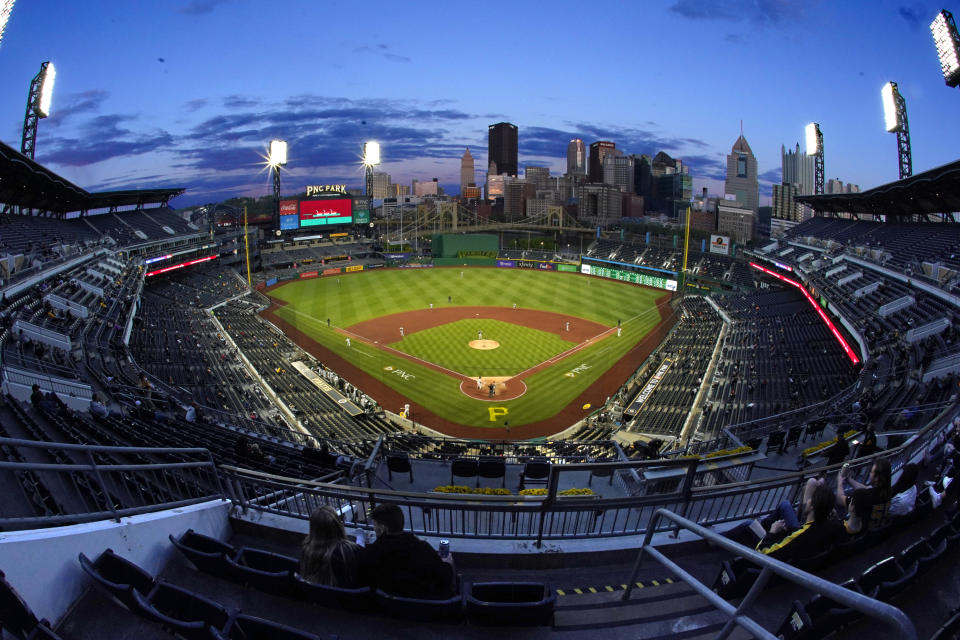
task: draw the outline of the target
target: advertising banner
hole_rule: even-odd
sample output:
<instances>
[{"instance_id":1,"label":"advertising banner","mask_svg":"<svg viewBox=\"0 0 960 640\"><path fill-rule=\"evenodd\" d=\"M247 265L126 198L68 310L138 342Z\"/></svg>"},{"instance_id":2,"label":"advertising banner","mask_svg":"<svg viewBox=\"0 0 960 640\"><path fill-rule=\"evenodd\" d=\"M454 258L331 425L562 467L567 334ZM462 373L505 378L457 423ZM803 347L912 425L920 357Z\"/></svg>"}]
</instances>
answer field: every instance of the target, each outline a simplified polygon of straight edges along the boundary
<instances>
[{"instance_id":1,"label":"advertising banner","mask_svg":"<svg viewBox=\"0 0 960 640\"><path fill-rule=\"evenodd\" d=\"M333 268L329 268L322 271L322 275L326 276L329 275L334 275L342 273L339 267L335 267Z\"/></svg>"},{"instance_id":2,"label":"advertising banner","mask_svg":"<svg viewBox=\"0 0 960 640\"><path fill-rule=\"evenodd\" d=\"M672 363L672 360L665 360L643 388L624 411L625 415L636 415L639 411L642 405L650 396L660 383Z\"/></svg>"},{"instance_id":3,"label":"advertising banner","mask_svg":"<svg viewBox=\"0 0 960 640\"><path fill-rule=\"evenodd\" d=\"M370 215L368 209L363 209L354 211L354 224L368 224L370 221Z\"/></svg>"},{"instance_id":4,"label":"advertising banner","mask_svg":"<svg viewBox=\"0 0 960 640\"><path fill-rule=\"evenodd\" d=\"M363 265L352 265L344 268L344 272L354 272L361 271L365 268L364 267Z\"/></svg>"},{"instance_id":5,"label":"advertising banner","mask_svg":"<svg viewBox=\"0 0 960 640\"><path fill-rule=\"evenodd\" d=\"M279 203L279 213L281 216L286 215L296 215L298 212L298 200L281 200Z\"/></svg>"},{"instance_id":6,"label":"advertising banner","mask_svg":"<svg viewBox=\"0 0 960 640\"><path fill-rule=\"evenodd\" d=\"M710 244L710 252L716 254L729 255L730 250L729 237L720 235L712 234Z\"/></svg>"},{"instance_id":7,"label":"advertising banner","mask_svg":"<svg viewBox=\"0 0 960 640\"><path fill-rule=\"evenodd\" d=\"M267 279L265 285L269 287L277 283L278 279L276 278Z\"/></svg>"},{"instance_id":8,"label":"advertising banner","mask_svg":"<svg viewBox=\"0 0 960 640\"><path fill-rule=\"evenodd\" d=\"M430 268L434 266L433 264L415 263L408 263L406 264L398 265L399 268Z\"/></svg>"},{"instance_id":9,"label":"advertising banner","mask_svg":"<svg viewBox=\"0 0 960 640\"><path fill-rule=\"evenodd\" d=\"M410 253L384 253L384 258L390 260L405 260L410 257Z\"/></svg>"},{"instance_id":10,"label":"advertising banner","mask_svg":"<svg viewBox=\"0 0 960 640\"><path fill-rule=\"evenodd\" d=\"M299 228L299 216L295 213L291 215L280 215L280 230L295 230Z\"/></svg>"},{"instance_id":11,"label":"advertising banner","mask_svg":"<svg viewBox=\"0 0 960 640\"><path fill-rule=\"evenodd\" d=\"M512 260L504 260L498 259L496 263L497 266L500 267L512 268L516 266L516 261Z\"/></svg>"},{"instance_id":12,"label":"advertising banner","mask_svg":"<svg viewBox=\"0 0 960 640\"><path fill-rule=\"evenodd\" d=\"M300 279L304 279L315 278L319 276L318 271L308 271L304 272L300 272Z\"/></svg>"},{"instance_id":13,"label":"advertising banner","mask_svg":"<svg viewBox=\"0 0 960 640\"><path fill-rule=\"evenodd\" d=\"M561 263L557 265L557 271L566 272L578 272L578 265Z\"/></svg>"},{"instance_id":14,"label":"advertising banner","mask_svg":"<svg viewBox=\"0 0 960 640\"><path fill-rule=\"evenodd\" d=\"M677 281L675 280L647 274L617 269L597 265L581 264L581 272L585 274L598 276L672 291L677 291Z\"/></svg>"}]
</instances>

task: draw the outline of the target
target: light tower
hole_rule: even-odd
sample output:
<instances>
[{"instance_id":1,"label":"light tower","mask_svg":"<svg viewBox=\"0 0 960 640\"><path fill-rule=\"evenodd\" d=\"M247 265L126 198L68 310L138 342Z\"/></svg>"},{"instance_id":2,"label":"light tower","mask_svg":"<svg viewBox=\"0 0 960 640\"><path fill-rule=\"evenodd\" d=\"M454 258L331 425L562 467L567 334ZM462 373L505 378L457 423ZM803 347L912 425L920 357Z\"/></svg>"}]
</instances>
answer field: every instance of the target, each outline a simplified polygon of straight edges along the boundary
<instances>
[{"instance_id":1,"label":"light tower","mask_svg":"<svg viewBox=\"0 0 960 640\"><path fill-rule=\"evenodd\" d=\"M912 156L905 100L900 93L895 82L887 82L882 88L881 93L884 110L885 125L888 132L895 132L897 136L899 169L899 176L901 180L912 175Z\"/></svg>"},{"instance_id":2,"label":"light tower","mask_svg":"<svg viewBox=\"0 0 960 640\"><path fill-rule=\"evenodd\" d=\"M807 155L812 155L814 158L814 193L819 195L824 193L824 161L823 136L818 123L810 123L805 127L806 151Z\"/></svg>"},{"instance_id":3,"label":"light tower","mask_svg":"<svg viewBox=\"0 0 960 640\"><path fill-rule=\"evenodd\" d=\"M15 0L0 0L0 43L2 43L3 35L11 13Z\"/></svg>"},{"instance_id":4,"label":"light tower","mask_svg":"<svg viewBox=\"0 0 960 640\"><path fill-rule=\"evenodd\" d=\"M945 81L948 86L953 87L960 85L960 37L952 14L946 10L941 10L930 26L931 31L937 51Z\"/></svg>"},{"instance_id":5,"label":"light tower","mask_svg":"<svg viewBox=\"0 0 960 640\"><path fill-rule=\"evenodd\" d=\"M51 61L43 62L39 72L31 81L23 128L21 147L21 153L32 159L35 159L35 148L38 122L40 118L45 118L49 115L53 88L56 75L55 67Z\"/></svg>"},{"instance_id":6,"label":"light tower","mask_svg":"<svg viewBox=\"0 0 960 640\"><path fill-rule=\"evenodd\" d=\"M380 164L380 146L378 142L374 141L368 141L364 143L362 161L365 173L365 192L367 196L372 197L373 185L373 176L374 168Z\"/></svg>"},{"instance_id":7,"label":"light tower","mask_svg":"<svg viewBox=\"0 0 960 640\"><path fill-rule=\"evenodd\" d=\"M268 160L268 164L273 173L274 216L274 226L279 229L279 207L281 183L280 178L280 167L286 165L287 161L287 142L284 140L272 140L270 143L270 148Z\"/></svg>"}]
</instances>

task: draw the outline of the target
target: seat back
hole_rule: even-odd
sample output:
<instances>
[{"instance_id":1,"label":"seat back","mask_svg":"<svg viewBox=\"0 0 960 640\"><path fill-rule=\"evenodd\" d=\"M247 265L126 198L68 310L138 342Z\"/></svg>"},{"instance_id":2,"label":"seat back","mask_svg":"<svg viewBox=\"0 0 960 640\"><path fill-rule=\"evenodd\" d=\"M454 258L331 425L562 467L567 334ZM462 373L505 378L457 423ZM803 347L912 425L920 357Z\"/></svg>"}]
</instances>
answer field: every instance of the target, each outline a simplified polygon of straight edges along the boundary
<instances>
[{"instance_id":1,"label":"seat back","mask_svg":"<svg viewBox=\"0 0 960 640\"><path fill-rule=\"evenodd\" d=\"M876 598L881 585L886 582L893 582L902 577L903 573L893 557L891 556L875 564L863 572L863 574L857 579L857 583L863 593L871 597Z\"/></svg>"},{"instance_id":2,"label":"seat back","mask_svg":"<svg viewBox=\"0 0 960 640\"><path fill-rule=\"evenodd\" d=\"M451 464L451 477L462 477L469 478L476 477L478 473L478 462L476 459L466 458L455 458Z\"/></svg>"},{"instance_id":3,"label":"seat back","mask_svg":"<svg viewBox=\"0 0 960 640\"><path fill-rule=\"evenodd\" d=\"M235 549L232 545L209 536L195 532L193 529L188 529L177 541L182 545L203 553L213 553L222 552L227 555L231 555L235 553Z\"/></svg>"},{"instance_id":4,"label":"seat back","mask_svg":"<svg viewBox=\"0 0 960 640\"><path fill-rule=\"evenodd\" d=\"M433 600L403 597L389 594L378 588L375 592L375 600L382 610L394 616L402 618L423 621L448 622L459 621L463 614L463 600L462 593L458 593L450 598L442 600Z\"/></svg>"},{"instance_id":5,"label":"seat back","mask_svg":"<svg viewBox=\"0 0 960 640\"><path fill-rule=\"evenodd\" d=\"M45 619L40 621L26 638L26 640L63 640L60 635L56 634L50 627L48 621Z\"/></svg>"},{"instance_id":6,"label":"seat back","mask_svg":"<svg viewBox=\"0 0 960 640\"><path fill-rule=\"evenodd\" d=\"M203 639L210 636L206 628L221 629L225 628L230 618L229 612L219 604L184 588L159 581L145 604L149 608L144 610L147 616L189 638ZM139 599L141 595L135 591L134 596Z\"/></svg>"},{"instance_id":7,"label":"seat back","mask_svg":"<svg viewBox=\"0 0 960 640\"><path fill-rule=\"evenodd\" d=\"M405 454L387 454L387 465L389 470L393 472L405 473L411 471L411 465L408 454L404 453Z\"/></svg>"},{"instance_id":8,"label":"seat back","mask_svg":"<svg viewBox=\"0 0 960 640\"><path fill-rule=\"evenodd\" d=\"M221 633L221 637L231 640L324 640L320 636L264 619L240 614L233 617L227 626Z\"/></svg>"},{"instance_id":9,"label":"seat back","mask_svg":"<svg viewBox=\"0 0 960 640\"><path fill-rule=\"evenodd\" d=\"M475 583L469 586L465 596L467 618L473 623L483 625L522 626L551 625L556 597L545 583L525 582L490 582L488 583Z\"/></svg>"},{"instance_id":10,"label":"seat back","mask_svg":"<svg viewBox=\"0 0 960 640\"><path fill-rule=\"evenodd\" d=\"M229 547L232 553L228 553L223 550L215 550L210 547L203 549L193 547L184 540L186 534L178 540L170 534L169 539L192 563L200 571L214 576L226 579L232 579L232 575L227 565L226 558L233 553L233 547Z\"/></svg>"},{"instance_id":11,"label":"seat back","mask_svg":"<svg viewBox=\"0 0 960 640\"><path fill-rule=\"evenodd\" d=\"M153 589L155 582L154 578L138 566L115 554L108 548L98 558L96 562L91 561L81 552L78 557L82 569L99 585L133 612L138 612L139 603L134 596L138 592L146 598Z\"/></svg>"},{"instance_id":12,"label":"seat back","mask_svg":"<svg viewBox=\"0 0 960 640\"><path fill-rule=\"evenodd\" d=\"M491 479L504 477L506 472L506 464L504 459L499 457L488 457L479 459L478 468L478 475L481 477Z\"/></svg>"},{"instance_id":13,"label":"seat back","mask_svg":"<svg viewBox=\"0 0 960 640\"><path fill-rule=\"evenodd\" d=\"M373 601L373 593L370 587L347 588L311 583L298 577L293 580L294 594L297 598L326 607L354 611L368 611Z\"/></svg>"},{"instance_id":14,"label":"seat back","mask_svg":"<svg viewBox=\"0 0 960 640\"><path fill-rule=\"evenodd\" d=\"M25 638L38 625L38 620L30 608L6 579L4 574L0 570L0 630L4 630L19 638Z\"/></svg>"},{"instance_id":15,"label":"seat back","mask_svg":"<svg viewBox=\"0 0 960 640\"><path fill-rule=\"evenodd\" d=\"M550 475L551 466L549 462L540 460L538 461L530 461L525 463L523 472L524 480L528 482L535 480L541 480L545 481Z\"/></svg>"}]
</instances>

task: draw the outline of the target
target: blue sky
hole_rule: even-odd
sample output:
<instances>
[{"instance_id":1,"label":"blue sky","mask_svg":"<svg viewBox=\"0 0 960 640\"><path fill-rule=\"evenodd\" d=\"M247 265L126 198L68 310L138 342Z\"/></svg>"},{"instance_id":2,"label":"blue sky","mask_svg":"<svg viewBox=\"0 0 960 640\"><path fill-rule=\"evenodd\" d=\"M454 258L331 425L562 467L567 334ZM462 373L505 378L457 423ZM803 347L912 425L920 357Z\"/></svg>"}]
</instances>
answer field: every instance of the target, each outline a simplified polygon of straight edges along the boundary
<instances>
[{"instance_id":1,"label":"blue sky","mask_svg":"<svg viewBox=\"0 0 960 640\"><path fill-rule=\"evenodd\" d=\"M262 158L271 137L288 139L290 162L283 173L284 193L327 182L361 186L360 149L364 139L380 140L385 169L399 183L436 178L457 190L460 156L469 145L478 169L486 166L486 125L506 120L519 126L520 164L545 165L562 174L567 141L609 139L628 153L666 152L690 164L695 188L721 194L726 156L742 128L758 159L763 194L780 175L780 145L802 142L804 124L816 119L824 132L826 177L871 187L898 179L895 135L884 132L880 88L887 79L897 81L908 105L915 173L958 159L960 92L944 85L928 26L941 7L960 14L960 7L926 2L829 2L825 0L653 0L574 2L387 2L339 3L232 0L88 1L18 0L0 48L0 139L18 149L28 85L44 60L53 60L58 72L51 117L40 122L35 159L88 190L181 186L189 190L171 204L185 206L240 195L266 195L271 189Z\"/></svg>"}]
</instances>

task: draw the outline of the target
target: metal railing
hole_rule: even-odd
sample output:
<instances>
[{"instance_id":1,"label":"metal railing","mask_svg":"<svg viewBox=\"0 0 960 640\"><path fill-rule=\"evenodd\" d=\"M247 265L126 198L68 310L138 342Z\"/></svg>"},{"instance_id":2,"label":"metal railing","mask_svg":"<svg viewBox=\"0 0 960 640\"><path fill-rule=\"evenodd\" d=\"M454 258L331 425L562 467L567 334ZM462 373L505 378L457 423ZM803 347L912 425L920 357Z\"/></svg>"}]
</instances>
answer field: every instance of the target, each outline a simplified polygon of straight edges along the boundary
<instances>
[{"instance_id":1,"label":"metal railing","mask_svg":"<svg viewBox=\"0 0 960 640\"><path fill-rule=\"evenodd\" d=\"M213 458L206 448L157 448L78 445L0 437L0 472L16 474L19 487L6 485L6 499L0 502L0 527L7 529L80 523L128 516L178 507L226 497ZM30 461L20 451L24 449L33 450ZM24 501L18 501L14 494L19 490ZM26 505L34 515L24 515ZM50 464L35 461L48 458Z\"/></svg>"},{"instance_id":2,"label":"metal railing","mask_svg":"<svg viewBox=\"0 0 960 640\"><path fill-rule=\"evenodd\" d=\"M841 465L795 472L772 478L732 481L739 478L736 465L723 469L722 459L681 458L670 460L605 462L570 465L552 465L545 496L455 494L396 491L308 482L230 467L221 467L234 500L245 511L249 509L305 520L319 504L329 504L345 515L345 523L367 529L367 513L378 503L396 504L404 510L408 529L421 535L442 537L529 540L540 546L544 541L628 536L655 531L670 531L671 524L654 522L654 513L663 507L706 526L759 517L773 512L782 500L796 503L808 478L837 471ZM953 412L952 408L940 414L926 429L900 446L849 462L852 475L865 479L874 460L881 457L889 459L894 470L923 456L932 439L942 432ZM588 478L603 483L616 479L620 486L636 485L639 476L639 489L635 494L614 497L563 495L558 491L561 474L581 474L564 485L583 486Z\"/></svg>"},{"instance_id":3,"label":"metal railing","mask_svg":"<svg viewBox=\"0 0 960 640\"><path fill-rule=\"evenodd\" d=\"M730 540L666 509L658 509L640 547L632 573L622 597L624 601L629 600L644 554L650 556L702 596L726 616L727 622L715 637L719 640L728 637L736 626L740 626L757 638L776 640L776 636L765 629L746 614L762 591L773 574L878 620L894 629L896 637L902 640L916 640L917 634L913 624L902 610L823 579ZM691 532L725 550L740 556L751 563L762 567L760 574L739 605L735 607L651 545L652 535L661 520L667 520L674 526Z\"/></svg>"}]
</instances>

